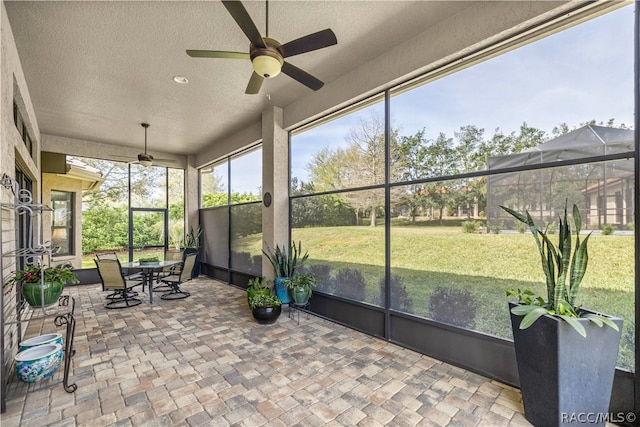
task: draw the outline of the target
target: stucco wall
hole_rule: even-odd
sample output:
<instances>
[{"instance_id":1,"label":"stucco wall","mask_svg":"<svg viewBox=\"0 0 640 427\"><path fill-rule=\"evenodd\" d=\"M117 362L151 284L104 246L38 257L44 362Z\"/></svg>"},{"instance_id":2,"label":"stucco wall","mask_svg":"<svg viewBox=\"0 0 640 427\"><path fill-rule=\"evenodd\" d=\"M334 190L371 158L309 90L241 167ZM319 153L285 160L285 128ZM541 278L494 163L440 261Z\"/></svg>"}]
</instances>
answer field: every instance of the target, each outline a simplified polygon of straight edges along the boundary
<instances>
[{"instance_id":1,"label":"stucco wall","mask_svg":"<svg viewBox=\"0 0 640 427\"><path fill-rule=\"evenodd\" d=\"M0 150L0 176L6 175L15 179L16 163L31 178L34 184L35 201L39 200L39 184L40 180L38 170L40 153L39 130L10 26L4 3L3 1L0 5ZM4 301L16 301L15 287L1 290L0 304L3 308L2 315L4 343L2 361L17 351L17 323L4 327L4 322L14 321L16 317L16 309L3 309L11 306ZM14 211L3 208L1 212L2 225L1 246L3 255L16 248ZM34 141L34 161L28 152L14 123L13 114L13 101L19 91L20 96L18 100L23 114L23 118ZM15 258L3 257L1 273L4 279L15 269ZM0 202L5 203L14 203L12 191L0 186ZM0 381L7 382L2 373L4 369L0 371Z\"/></svg>"},{"instance_id":2,"label":"stucco wall","mask_svg":"<svg viewBox=\"0 0 640 427\"><path fill-rule=\"evenodd\" d=\"M73 255L52 255L52 263L53 265L69 262L76 268L82 268L82 224L81 220L82 198L82 181L65 177L59 175L44 173L42 183L42 202L48 206L52 206L51 197L51 191L61 191L74 193L73 200L73 208L74 212L73 221ZM52 222L52 212L46 212L44 215L44 222L47 226L44 227L43 234L45 241L50 241L52 234L51 226Z\"/></svg>"}]
</instances>

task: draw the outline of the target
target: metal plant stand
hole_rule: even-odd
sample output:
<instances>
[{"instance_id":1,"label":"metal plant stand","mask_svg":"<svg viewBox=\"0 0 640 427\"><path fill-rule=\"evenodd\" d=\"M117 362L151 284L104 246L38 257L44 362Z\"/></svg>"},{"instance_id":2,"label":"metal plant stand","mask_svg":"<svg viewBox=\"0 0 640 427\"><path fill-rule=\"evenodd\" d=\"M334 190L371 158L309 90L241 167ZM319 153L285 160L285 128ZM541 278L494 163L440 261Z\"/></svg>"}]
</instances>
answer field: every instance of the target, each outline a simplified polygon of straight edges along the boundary
<instances>
[{"instance_id":1,"label":"metal plant stand","mask_svg":"<svg viewBox=\"0 0 640 427\"><path fill-rule=\"evenodd\" d=\"M52 319L56 327L66 326L64 354L64 373L62 382L65 390L70 393L77 389L77 385L68 383L71 361L75 353L74 340L76 321L74 316L75 306L75 299L67 295L60 296L56 305L46 307L42 294L43 308L33 308L26 302L21 292L22 286L21 282L16 282L13 288L9 287L5 290L5 284L21 265L51 265L51 254L52 250L50 242L42 243L42 212L52 210L44 205L34 203L31 191L20 189L17 182L5 174L0 181L0 185L13 194L13 203L1 203L0 234L2 238L0 245L0 282L2 289L0 296L0 319L2 330L0 341L3 350L0 354L1 412L5 413L8 387L12 380L18 382L13 372L18 348L29 323L33 321ZM25 247L16 248L17 242L13 240L7 242L3 241L17 227L18 217L28 225ZM32 232L36 226L40 233ZM40 280L44 283L43 272ZM10 226L5 232L5 224Z\"/></svg>"}]
</instances>

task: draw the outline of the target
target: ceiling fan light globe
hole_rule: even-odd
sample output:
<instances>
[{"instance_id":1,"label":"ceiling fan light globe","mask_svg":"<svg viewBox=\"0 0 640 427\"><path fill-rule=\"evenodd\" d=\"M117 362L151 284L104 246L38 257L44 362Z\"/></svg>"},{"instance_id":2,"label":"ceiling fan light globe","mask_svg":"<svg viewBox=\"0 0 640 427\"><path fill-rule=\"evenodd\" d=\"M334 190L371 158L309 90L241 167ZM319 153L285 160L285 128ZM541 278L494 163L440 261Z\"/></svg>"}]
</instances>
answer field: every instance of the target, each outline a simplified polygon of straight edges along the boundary
<instances>
[{"instance_id":1,"label":"ceiling fan light globe","mask_svg":"<svg viewBox=\"0 0 640 427\"><path fill-rule=\"evenodd\" d=\"M281 73L282 62L278 59L274 57L265 55L261 55L254 58L253 57L252 64L255 72L260 75L266 78L272 78L276 76Z\"/></svg>"},{"instance_id":2,"label":"ceiling fan light globe","mask_svg":"<svg viewBox=\"0 0 640 427\"><path fill-rule=\"evenodd\" d=\"M139 163L141 165L144 167L148 167L152 165L152 160L147 159L145 160L140 160Z\"/></svg>"}]
</instances>

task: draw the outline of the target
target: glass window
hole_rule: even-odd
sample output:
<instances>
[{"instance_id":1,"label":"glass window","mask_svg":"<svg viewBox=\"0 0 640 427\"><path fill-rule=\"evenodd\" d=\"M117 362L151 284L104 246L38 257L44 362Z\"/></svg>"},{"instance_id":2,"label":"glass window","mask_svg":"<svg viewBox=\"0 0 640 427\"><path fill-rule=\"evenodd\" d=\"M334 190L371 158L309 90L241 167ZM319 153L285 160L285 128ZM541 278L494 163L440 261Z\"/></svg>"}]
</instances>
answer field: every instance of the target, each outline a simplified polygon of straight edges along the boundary
<instances>
[{"instance_id":1,"label":"glass window","mask_svg":"<svg viewBox=\"0 0 640 427\"><path fill-rule=\"evenodd\" d=\"M307 129L292 134L290 147L291 165L291 194L304 194L362 187L366 186L384 184L385 178L385 132L384 105L382 97L378 97L339 117Z\"/></svg>"},{"instance_id":2,"label":"glass window","mask_svg":"<svg viewBox=\"0 0 640 427\"><path fill-rule=\"evenodd\" d=\"M73 241L74 237L73 228L74 219L73 202L73 193L58 191L52 191L51 196L53 213L52 214L52 248L59 248L54 255L70 255L74 253Z\"/></svg>"},{"instance_id":3,"label":"glass window","mask_svg":"<svg viewBox=\"0 0 640 427\"><path fill-rule=\"evenodd\" d=\"M167 168L155 166L146 167L136 164L130 164L131 175L130 178L131 185L130 189L131 195L131 207L150 208L162 208L166 207L167 199Z\"/></svg>"},{"instance_id":4,"label":"glass window","mask_svg":"<svg viewBox=\"0 0 640 427\"><path fill-rule=\"evenodd\" d=\"M558 225L558 215L567 203L579 205L586 234L590 232L589 269L583 281L579 305L625 318L617 366L634 370L634 208L636 204L634 190L634 8L632 4L427 83L405 85L389 91L389 153L376 154L380 134L373 124L386 122L381 98L374 98L358 110L346 110L291 135L291 232L293 240L302 240L312 257L307 267L319 277L318 291L385 306L406 314L509 339L511 332L505 288L528 288L543 296L547 293L533 236L499 208L502 204L520 211L526 210L553 235ZM385 263L384 226L390 230L390 281L382 281ZM389 156L388 178L371 173ZM390 223L373 227L384 212L385 201L390 208ZM391 197L385 200L385 185ZM390 301L382 298L388 290Z\"/></svg>"},{"instance_id":5,"label":"glass window","mask_svg":"<svg viewBox=\"0 0 640 427\"><path fill-rule=\"evenodd\" d=\"M202 208L229 205L228 188L228 178L229 174L228 169L228 163L226 160L200 170L200 189L201 199L200 203Z\"/></svg>"},{"instance_id":6,"label":"glass window","mask_svg":"<svg viewBox=\"0 0 640 427\"><path fill-rule=\"evenodd\" d=\"M231 213L230 219L231 235L230 247L231 251L230 265L231 269L260 276L262 269L262 207L261 203L249 203L230 207Z\"/></svg>"},{"instance_id":7,"label":"glass window","mask_svg":"<svg viewBox=\"0 0 640 427\"><path fill-rule=\"evenodd\" d=\"M302 249L309 252L309 258L303 270L314 274L318 279L316 290L361 302L384 306L384 277L385 255L384 244L385 238L384 207L371 205L372 201L384 199L384 189L374 189L326 195L307 196L291 199L292 216L292 241L302 241Z\"/></svg>"},{"instance_id":8,"label":"glass window","mask_svg":"<svg viewBox=\"0 0 640 427\"><path fill-rule=\"evenodd\" d=\"M184 170L180 169L168 168L168 183L169 237L169 247L180 248L185 234L185 218L184 214L185 206L184 193L185 195Z\"/></svg>"},{"instance_id":9,"label":"glass window","mask_svg":"<svg viewBox=\"0 0 640 427\"><path fill-rule=\"evenodd\" d=\"M262 147L258 148L230 158L230 172L231 204L242 203L261 200L262 188Z\"/></svg>"}]
</instances>

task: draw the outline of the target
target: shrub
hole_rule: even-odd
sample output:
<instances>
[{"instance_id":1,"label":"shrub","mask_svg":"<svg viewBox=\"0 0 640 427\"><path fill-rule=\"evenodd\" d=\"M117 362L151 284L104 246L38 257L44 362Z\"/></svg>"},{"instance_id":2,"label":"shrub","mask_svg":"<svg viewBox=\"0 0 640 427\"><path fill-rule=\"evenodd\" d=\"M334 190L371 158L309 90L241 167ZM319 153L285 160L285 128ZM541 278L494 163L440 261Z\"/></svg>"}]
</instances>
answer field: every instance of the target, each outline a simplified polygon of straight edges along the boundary
<instances>
[{"instance_id":1,"label":"shrub","mask_svg":"<svg viewBox=\"0 0 640 427\"><path fill-rule=\"evenodd\" d=\"M489 226L489 230L494 234L499 234L502 230L504 226L505 225L501 222L499 223L494 223Z\"/></svg>"},{"instance_id":2,"label":"shrub","mask_svg":"<svg viewBox=\"0 0 640 427\"><path fill-rule=\"evenodd\" d=\"M366 281L361 271L354 268L345 268L338 271L335 277L336 284L335 295L359 301L364 301L366 296Z\"/></svg>"},{"instance_id":3,"label":"shrub","mask_svg":"<svg viewBox=\"0 0 640 427\"><path fill-rule=\"evenodd\" d=\"M473 220L462 221L462 228L464 233L476 233L478 230L480 226L480 222Z\"/></svg>"},{"instance_id":4,"label":"shrub","mask_svg":"<svg viewBox=\"0 0 640 427\"><path fill-rule=\"evenodd\" d=\"M635 223L633 222L629 222L627 225L628 229L630 230L634 230L635 228Z\"/></svg>"},{"instance_id":5,"label":"shrub","mask_svg":"<svg viewBox=\"0 0 640 427\"><path fill-rule=\"evenodd\" d=\"M429 303L429 312L432 319L446 323L466 328L473 328L475 324L475 319L477 307L477 302L473 296L469 291L462 289L437 287L431 295Z\"/></svg>"},{"instance_id":6,"label":"shrub","mask_svg":"<svg viewBox=\"0 0 640 427\"><path fill-rule=\"evenodd\" d=\"M328 293L334 293L336 288L336 284L335 280L331 276L331 265L327 264L309 264L311 265L306 265L301 268L300 271L305 274L310 274L316 277L317 280L316 289Z\"/></svg>"},{"instance_id":7,"label":"shrub","mask_svg":"<svg viewBox=\"0 0 640 427\"><path fill-rule=\"evenodd\" d=\"M409 295L403 282L403 277L398 275L391 275L390 282L390 286L391 300L389 305L392 309L405 312L412 312L413 306L413 300ZM384 302L385 288L385 279L383 278L379 281L380 297L380 302Z\"/></svg>"},{"instance_id":8,"label":"shrub","mask_svg":"<svg viewBox=\"0 0 640 427\"><path fill-rule=\"evenodd\" d=\"M611 235L616 229L616 227L614 225L610 224L604 224L602 227L602 232L601 230L602 235Z\"/></svg>"},{"instance_id":9,"label":"shrub","mask_svg":"<svg viewBox=\"0 0 640 427\"><path fill-rule=\"evenodd\" d=\"M526 225L521 222L517 222L516 225L516 229L520 234L524 234L525 232L528 228Z\"/></svg>"}]
</instances>

